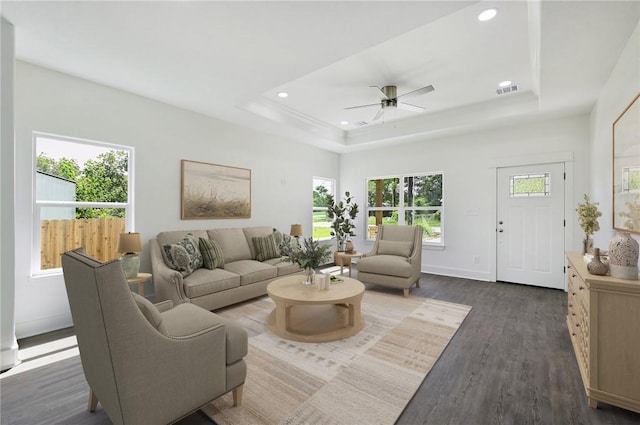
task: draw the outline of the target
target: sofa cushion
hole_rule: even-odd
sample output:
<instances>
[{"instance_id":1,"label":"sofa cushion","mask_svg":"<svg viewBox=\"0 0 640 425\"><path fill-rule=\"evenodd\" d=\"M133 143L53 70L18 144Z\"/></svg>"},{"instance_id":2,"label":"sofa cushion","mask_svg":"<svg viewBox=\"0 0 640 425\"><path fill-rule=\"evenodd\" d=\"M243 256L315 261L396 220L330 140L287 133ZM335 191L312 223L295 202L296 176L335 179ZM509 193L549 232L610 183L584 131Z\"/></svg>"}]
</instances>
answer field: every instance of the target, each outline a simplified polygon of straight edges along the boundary
<instances>
[{"instance_id":1,"label":"sofa cushion","mask_svg":"<svg viewBox=\"0 0 640 425\"><path fill-rule=\"evenodd\" d=\"M240 285L245 285L266 280L277 277L277 268L267 264L252 260L242 260L229 263L225 263L224 269L231 272L240 275Z\"/></svg>"},{"instance_id":2,"label":"sofa cushion","mask_svg":"<svg viewBox=\"0 0 640 425\"><path fill-rule=\"evenodd\" d=\"M224 254L224 262L225 264L236 261L243 260L251 260L252 256L249 244L245 236L242 228L229 228L227 229L211 229L207 231L209 238L218 242Z\"/></svg>"},{"instance_id":3,"label":"sofa cushion","mask_svg":"<svg viewBox=\"0 0 640 425\"><path fill-rule=\"evenodd\" d=\"M159 310L148 300L142 296L132 291L132 295L135 302L139 309L150 324L161 333L166 334L166 329L163 323L163 319L161 314Z\"/></svg>"},{"instance_id":4,"label":"sofa cushion","mask_svg":"<svg viewBox=\"0 0 640 425\"><path fill-rule=\"evenodd\" d=\"M222 249L216 241L205 238L199 238L199 247L203 260L203 267L212 270L216 268L224 266L224 255Z\"/></svg>"},{"instance_id":5,"label":"sofa cushion","mask_svg":"<svg viewBox=\"0 0 640 425\"><path fill-rule=\"evenodd\" d=\"M279 258L281 255L279 250L276 244L272 233L268 235L260 237L253 237L253 243L256 256L255 257L257 261L263 261L275 258Z\"/></svg>"},{"instance_id":6,"label":"sofa cushion","mask_svg":"<svg viewBox=\"0 0 640 425\"><path fill-rule=\"evenodd\" d=\"M203 262L198 246L198 242L190 232L180 242L173 244L164 244L162 250L167 266L182 273L184 277L189 275L202 266Z\"/></svg>"},{"instance_id":7,"label":"sofa cushion","mask_svg":"<svg viewBox=\"0 0 640 425\"><path fill-rule=\"evenodd\" d=\"M257 253L253 242L253 238L258 237L262 237L274 234L273 233L273 228L266 226L255 226L253 227L249 227L243 228L243 232L250 248L251 254L251 259L257 259Z\"/></svg>"},{"instance_id":8,"label":"sofa cushion","mask_svg":"<svg viewBox=\"0 0 640 425\"><path fill-rule=\"evenodd\" d=\"M240 286L240 276L236 274L220 268L210 270L202 268L197 270L191 275L183 281L183 286L187 297L192 298L199 297L205 295L222 291Z\"/></svg>"},{"instance_id":9,"label":"sofa cushion","mask_svg":"<svg viewBox=\"0 0 640 425\"><path fill-rule=\"evenodd\" d=\"M374 255L359 259L357 265L358 273L368 273L392 276L405 277L410 277L412 273L411 263L405 258L394 255Z\"/></svg>"},{"instance_id":10,"label":"sofa cushion","mask_svg":"<svg viewBox=\"0 0 640 425\"><path fill-rule=\"evenodd\" d=\"M277 276L282 276L290 274L296 273L302 270L298 265L289 261L284 261L281 256L280 258L275 258L264 261L265 264L269 264L277 269Z\"/></svg>"},{"instance_id":11,"label":"sofa cushion","mask_svg":"<svg viewBox=\"0 0 640 425\"><path fill-rule=\"evenodd\" d=\"M407 241L401 241L380 240L378 243L378 247L377 254L382 255L394 255L404 257L408 257L411 255L413 248L413 242Z\"/></svg>"}]
</instances>

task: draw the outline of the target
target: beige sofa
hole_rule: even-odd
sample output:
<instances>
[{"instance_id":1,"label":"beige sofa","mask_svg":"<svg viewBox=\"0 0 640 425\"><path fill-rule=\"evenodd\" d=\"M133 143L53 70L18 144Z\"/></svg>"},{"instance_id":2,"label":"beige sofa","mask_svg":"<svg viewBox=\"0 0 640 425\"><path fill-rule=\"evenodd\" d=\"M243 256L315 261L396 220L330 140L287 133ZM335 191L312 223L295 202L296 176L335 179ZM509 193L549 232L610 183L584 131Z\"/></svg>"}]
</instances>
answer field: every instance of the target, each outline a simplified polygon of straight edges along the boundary
<instances>
[{"instance_id":1,"label":"beige sofa","mask_svg":"<svg viewBox=\"0 0 640 425\"><path fill-rule=\"evenodd\" d=\"M278 235L270 226L256 227L160 232L155 239L150 240L150 250L156 302L167 300L172 300L175 304L192 303L208 310L213 310L266 294L266 288L269 283L279 277L303 272L298 266L289 262L283 261L281 256L261 261L256 260L255 238L273 235L278 243ZM202 267L185 276L185 272L174 270L167 265L167 255L162 246L176 244L185 239L186 234L192 234L195 240L202 238L215 241L222 252L225 264L212 270Z\"/></svg>"}]
</instances>

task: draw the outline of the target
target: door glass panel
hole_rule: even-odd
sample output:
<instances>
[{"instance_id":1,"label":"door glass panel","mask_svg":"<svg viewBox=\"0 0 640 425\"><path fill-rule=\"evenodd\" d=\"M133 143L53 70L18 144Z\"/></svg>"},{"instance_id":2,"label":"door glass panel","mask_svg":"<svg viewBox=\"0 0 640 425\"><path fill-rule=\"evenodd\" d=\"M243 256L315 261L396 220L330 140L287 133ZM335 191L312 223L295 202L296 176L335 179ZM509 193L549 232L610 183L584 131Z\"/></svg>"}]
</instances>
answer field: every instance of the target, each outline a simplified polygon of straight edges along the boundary
<instances>
[{"instance_id":1,"label":"door glass panel","mask_svg":"<svg viewBox=\"0 0 640 425\"><path fill-rule=\"evenodd\" d=\"M510 193L510 197L531 197L550 196L550 189L549 185L550 175L549 173L534 173L536 174L512 175L510 177L509 187Z\"/></svg>"}]
</instances>

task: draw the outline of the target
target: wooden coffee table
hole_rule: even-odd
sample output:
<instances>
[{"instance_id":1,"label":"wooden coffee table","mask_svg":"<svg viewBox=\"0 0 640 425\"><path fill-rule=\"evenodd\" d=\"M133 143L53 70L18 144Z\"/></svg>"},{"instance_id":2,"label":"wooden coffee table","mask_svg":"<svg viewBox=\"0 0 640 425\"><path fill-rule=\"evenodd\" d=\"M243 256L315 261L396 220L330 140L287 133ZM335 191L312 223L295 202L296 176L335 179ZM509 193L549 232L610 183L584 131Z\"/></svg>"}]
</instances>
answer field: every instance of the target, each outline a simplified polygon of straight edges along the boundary
<instances>
[{"instance_id":1,"label":"wooden coffee table","mask_svg":"<svg viewBox=\"0 0 640 425\"><path fill-rule=\"evenodd\" d=\"M272 281L267 287L268 294L275 303L275 307L268 317L267 323L270 330L275 334L283 338L305 342L324 342L337 340L349 337L358 333L364 327L364 320L361 313L361 302L364 292L364 285L357 280L341 276L342 282L331 283L331 288L327 290L320 290L317 285L302 285L302 275L294 275Z\"/></svg>"}]
</instances>

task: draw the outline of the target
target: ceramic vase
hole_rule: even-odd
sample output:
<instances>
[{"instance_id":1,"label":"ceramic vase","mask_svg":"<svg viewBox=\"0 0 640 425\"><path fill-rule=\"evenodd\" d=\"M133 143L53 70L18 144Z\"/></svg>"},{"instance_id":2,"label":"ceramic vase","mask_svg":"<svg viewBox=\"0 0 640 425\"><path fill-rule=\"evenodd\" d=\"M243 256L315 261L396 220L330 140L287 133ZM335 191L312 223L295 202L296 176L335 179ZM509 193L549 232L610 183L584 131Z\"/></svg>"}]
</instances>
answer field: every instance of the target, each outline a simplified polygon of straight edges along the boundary
<instances>
[{"instance_id":1,"label":"ceramic vase","mask_svg":"<svg viewBox=\"0 0 640 425\"><path fill-rule=\"evenodd\" d=\"M614 238L612 238L609 244L609 259L610 275L617 278L631 280L638 280L638 267L639 245L637 241L631 237L628 232L619 231Z\"/></svg>"},{"instance_id":2,"label":"ceramic vase","mask_svg":"<svg viewBox=\"0 0 640 425\"><path fill-rule=\"evenodd\" d=\"M346 242L345 247L345 252L350 254L354 252L354 246L353 242L349 240L349 241Z\"/></svg>"},{"instance_id":3,"label":"ceramic vase","mask_svg":"<svg viewBox=\"0 0 640 425\"><path fill-rule=\"evenodd\" d=\"M608 271L608 266L601 261L600 256L600 248L594 248L593 259L587 264L587 268L590 273L596 275L605 275Z\"/></svg>"}]
</instances>

